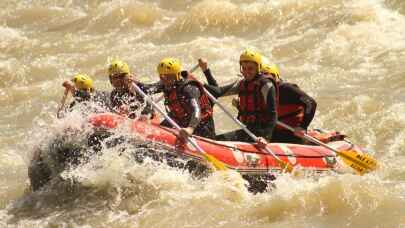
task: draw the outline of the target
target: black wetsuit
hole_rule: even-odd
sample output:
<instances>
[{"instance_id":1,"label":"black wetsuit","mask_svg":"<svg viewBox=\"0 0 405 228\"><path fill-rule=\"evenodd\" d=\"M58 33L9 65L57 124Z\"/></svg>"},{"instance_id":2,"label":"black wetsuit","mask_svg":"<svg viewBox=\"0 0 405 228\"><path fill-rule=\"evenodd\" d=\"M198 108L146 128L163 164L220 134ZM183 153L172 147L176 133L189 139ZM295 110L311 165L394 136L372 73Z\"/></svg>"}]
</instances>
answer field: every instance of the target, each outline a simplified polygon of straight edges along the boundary
<instances>
[{"instance_id":1,"label":"black wetsuit","mask_svg":"<svg viewBox=\"0 0 405 228\"><path fill-rule=\"evenodd\" d=\"M316 101L311 97L303 91L295 84L281 81L279 85L279 90L280 94L279 99L279 106L294 105L303 107L303 118L301 122L296 126L291 127L299 127L306 131L314 117L317 105ZM294 133L288 130L281 127L276 127L273 133L273 142L296 143L303 143L303 139L294 135ZM293 113L287 113L285 114L280 114L279 121L284 122L284 120L288 119L290 115L296 115Z\"/></svg>"},{"instance_id":2,"label":"black wetsuit","mask_svg":"<svg viewBox=\"0 0 405 228\"><path fill-rule=\"evenodd\" d=\"M316 101L302 90L295 84L286 82L281 82L279 85L279 89L280 93L279 102L280 106L282 105L291 104L295 104L304 106L304 118L300 126L302 128L306 130L313 119L314 117L317 105ZM283 116L280 116L279 119L283 119Z\"/></svg>"}]
</instances>

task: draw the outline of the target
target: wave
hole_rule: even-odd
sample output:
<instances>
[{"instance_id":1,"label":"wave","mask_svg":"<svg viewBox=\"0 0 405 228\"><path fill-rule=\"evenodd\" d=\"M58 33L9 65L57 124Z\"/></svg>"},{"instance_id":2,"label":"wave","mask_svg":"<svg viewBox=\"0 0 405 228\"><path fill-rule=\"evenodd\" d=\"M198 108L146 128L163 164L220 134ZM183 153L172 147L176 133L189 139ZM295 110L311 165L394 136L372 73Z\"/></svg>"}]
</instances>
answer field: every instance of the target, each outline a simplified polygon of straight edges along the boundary
<instances>
[{"instance_id":1,"label":"wave","mask_svg":"<svg viewBox=\"0 0 405 228\"><path fill-rule=\"evenodd\" d=\"M392 9L392 10L397 11L402 14L405 15L405 2L401 0L386 0L384 1L386 5Z\"/></svg>"},{"instance_id":2,"label":"wave","mask_svg":"<svg viewBox=\"0 0 405 228\"><path fill-rule=\"evenodd\" d=\"M109 31L122 31L127 32L136 29L145 29L153 26L158 20L161 16L161 10L157 7L151 4L145 3L126 1L122 1L116 4L106 3L101 4L89 14L90 19L87 29L90 31L104 32Z\"/></svg>"}]
</instances>

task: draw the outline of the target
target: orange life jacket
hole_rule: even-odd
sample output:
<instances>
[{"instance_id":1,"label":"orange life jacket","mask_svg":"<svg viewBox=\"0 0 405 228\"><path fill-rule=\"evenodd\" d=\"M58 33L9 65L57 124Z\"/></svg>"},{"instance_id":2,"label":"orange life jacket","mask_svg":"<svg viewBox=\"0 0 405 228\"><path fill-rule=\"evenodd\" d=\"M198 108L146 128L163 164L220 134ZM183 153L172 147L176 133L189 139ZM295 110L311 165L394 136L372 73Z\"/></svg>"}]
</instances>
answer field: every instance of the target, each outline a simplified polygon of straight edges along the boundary
<instances>
[{"instance_id":1,"label":"orange life jacket","mask_svg":"<svg viewBox=\"0 0 405 228\"><path fill-rule=\"evenodd\" d=\"M238 119L245 124L260 124L260 125L268 123L270 121L271 117L268 112L268 108L266 102L265 104L265 99L261 93L262 86L269 80L272 82L276 89L276 107L278 102L278 96L279 92L278 90L278 86L274 78L268 75L258 75L255 79L250 81L242 80L239 84L239 107Z\"/></svg>"},{"instance_id":2,"label":"orange life jacket","mask_svg":"<svg viewBox=\"0 0 405 228\"><path fill-rule=\"evenodd\" d=\"M199 88L200 92L200 96L198 101L201 111L201 118L200 122L203 123L208 121L213 115L213 109L208 97L205 92L202 84L196 80L193 79L193 77L189 77L189 79L187 79L179 86L169 91L164 91L165 100L165 104L168 110L169 115L182 127L188 126L190 119L193 110L186 97L183 90L184 90L185 86L190 84L195 85Z\"/></svg>"}]
</instances>

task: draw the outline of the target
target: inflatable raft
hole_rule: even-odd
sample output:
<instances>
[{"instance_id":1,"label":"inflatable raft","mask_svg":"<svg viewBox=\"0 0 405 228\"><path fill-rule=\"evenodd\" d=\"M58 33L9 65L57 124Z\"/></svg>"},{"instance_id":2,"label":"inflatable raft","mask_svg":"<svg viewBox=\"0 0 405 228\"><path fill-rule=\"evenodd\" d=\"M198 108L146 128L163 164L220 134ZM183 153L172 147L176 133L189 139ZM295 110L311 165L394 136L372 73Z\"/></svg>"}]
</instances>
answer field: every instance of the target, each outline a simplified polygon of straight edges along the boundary
<instances>
[{"instance_id":1,"label":"inflatable raft","mask_svg":"<svg viewBox=\"0 0 405 228\"><path fill-rule=\"evenodd\" d=\"M59 175L65 169L91 160L92 156L101 151L103 146L112 147L122 144L118 152L128 154L137 162L141 163L147 158L151 158L156 161L165 163L170 166L187 170L195 176L203 176L208 174L209 167L203 155L190 144L179 140L177 136L177 130L161 126L158 119L144 121L129 119L125 117L110 113L91 114L88 120L92 132L85 136L85 145L79 145L69 142L70 137L58 136L47 145L45 150L35 150L28 172L32 189L37 190ZM273 156L256 147L254 143L216 141L201 137L194 136L196 143L208 154L225 164L227 168L239 172L248 183L247 188L253 192L262 192L268 190L276 176L284 171ZM306 175L318 175L330 172L353 172L342 159L325 147L308 144L269 143L269 148L278 158L293 165L295 170ZM364 154L361 148L344 139L344 136L336 132L322 132L318 130L312 130L307 133L336 150L351 150ZM130 130L129 135L115 137L115 129L122 128Z\"/></svg>"},{"instance_id":2,"label":"inflatable raft","mask_svg":"<svg viewBox=\"0 0 405 228\"><path fill-rule=\"evenodd\" d=\"M254 143L218 141L196 136L195 137L197 144L206 152L225 164L228 168L236 170L243 175L264 175L278 173L283 171L274 157L256 147ZM201 154L191 145L178 140L177 136L177 130L165 127L159 126L157 121L145 121L129 120L117 115L106 113L91 116L89 122L99 131L116 128L123 124L129 125L131 132L142 137L147 141L163 144L175 150L176 156L193 159L200 162L205 160ZM309 145L281 143L270 143L269 147L277 157L284 161L288 162L298 169L319 173L332 171L341 172L346 172L347 168L341 160L332 152L327 148L307 143ZM318 130L311 130L308 134L327 144L331 147L337 150L354 150L363 153L361 148L344 139L344 136L336 132L322 132Z\"/></svg>"}]
</instances>

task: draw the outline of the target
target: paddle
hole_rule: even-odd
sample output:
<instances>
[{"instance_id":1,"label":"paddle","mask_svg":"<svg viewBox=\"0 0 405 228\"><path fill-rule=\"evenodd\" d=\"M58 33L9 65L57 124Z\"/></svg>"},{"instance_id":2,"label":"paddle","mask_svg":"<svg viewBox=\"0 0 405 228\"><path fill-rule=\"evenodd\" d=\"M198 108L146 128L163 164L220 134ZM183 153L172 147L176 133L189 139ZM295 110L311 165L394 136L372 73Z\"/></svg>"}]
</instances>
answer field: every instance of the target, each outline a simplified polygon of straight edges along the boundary
<instances>
[{"instance_id":1,"label":"paddle","mask_svg":"<svg viewBox=\"0 0 405 228\"><path fill-rule=\"evenodd\" d=\"M199 68L199 64L197 64L188 71L191 73L192 73Z\"/></svg>"},{"instance_id":2,"label":"paddle","mask_svg":"<svg viewBox=\"0 0 405 228\"><path fill-rule=\"evenodd\" d=\"M194 139L191 136L186 139L190 142L190 143L215 169L220 171L223 170L228 170L228 169L225 164L218 160L213 156L208 154L198 145ZM170 124L178 130L180 130L181 129L179 125L168 116L155 102L148 96L134 83L132 83L133 87L138 94L139 94L150 104L162 115L164 116L166 120L168 120Z\"/></svg>"},{"instance_id":3,"label":"paddle","mask_svg":"<svg viewBox=\"0 0 405 228\"><path fill-rule=\"evenodd\" d=\"M297 134L296 135L307 140L324 147L332 151L337 155L341 156L344 162L358 173L361 175L368 172L375 170L377 167L377 160L372 157L369 155L365 154L361 154L356 151L352 150L347 150L339 151L320 141L313 137L309 136L309 135L304 133L303 135ZM294 133L296 133L296 130L292 127L280 121L277 121L277 124L293 132Z\"/></svg>"},{"instance_id":4,"label":"paddle","mask_svg":"<svg viewBox=\"0 0 405 228\"><path fill-rule=\"evenodd\" d=\"M241 122L236 118L211 94L204 88L205 93L207 94L211 101L218 105L227 115L229 117L245 131L254 141L257 141L257 137ZM268 154L275 158L276 162L280 165L279 166L283 168L283 170L286 170L291 173L293 170L293 166L289 163L282 160L276 155L271 150L267 145L264 149Z\"/></svg>"},{"instance_id":5,"label":"paddle","mask_svg":"<svg viewBox=\"0 0 405 228\"><path fill-rule=\"evenodd\" d=\"M64 94L61 101L60 106L57 112L57 118L62 118L63 116L63 111L66 101L68 95L70 90L68 87L69 86L66 81L65 83L64 81L63 85L65 88Z\"/></svg>"}]
</instances>

